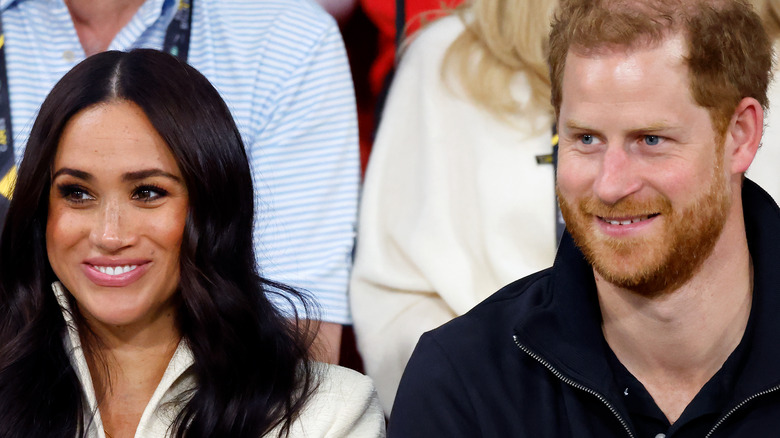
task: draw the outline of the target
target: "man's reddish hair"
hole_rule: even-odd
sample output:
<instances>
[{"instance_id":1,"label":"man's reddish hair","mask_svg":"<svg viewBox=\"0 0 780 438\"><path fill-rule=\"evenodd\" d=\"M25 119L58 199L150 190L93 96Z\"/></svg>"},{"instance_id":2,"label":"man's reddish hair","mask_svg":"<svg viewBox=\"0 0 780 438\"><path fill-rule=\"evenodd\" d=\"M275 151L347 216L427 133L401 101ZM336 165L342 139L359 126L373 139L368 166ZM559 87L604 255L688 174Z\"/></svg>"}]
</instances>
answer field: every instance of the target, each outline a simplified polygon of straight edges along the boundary
<instances>
[{"instance_id":1,"label":"man's reddish hair","mask_svg":"<svg viewBox=\"0 0 780 438\"><path fill-rule=\"evenodd\" d=\"M559 115L562 98L561 89L566 58L569 51L586 54L602 50L631 49L659 44L671 35L682 34L687 42L686 62L689 70L691 94L696 102L709 110L715 129L720 134L724 133L739 102L746 97L753 97L766 109L768 105L767 88L771 77L772 61L772 45L759 17L747 2L739 0L562 0L552 23L548 58L552 85L551 98L555 113Z\"/></svg>"}]
</instances>

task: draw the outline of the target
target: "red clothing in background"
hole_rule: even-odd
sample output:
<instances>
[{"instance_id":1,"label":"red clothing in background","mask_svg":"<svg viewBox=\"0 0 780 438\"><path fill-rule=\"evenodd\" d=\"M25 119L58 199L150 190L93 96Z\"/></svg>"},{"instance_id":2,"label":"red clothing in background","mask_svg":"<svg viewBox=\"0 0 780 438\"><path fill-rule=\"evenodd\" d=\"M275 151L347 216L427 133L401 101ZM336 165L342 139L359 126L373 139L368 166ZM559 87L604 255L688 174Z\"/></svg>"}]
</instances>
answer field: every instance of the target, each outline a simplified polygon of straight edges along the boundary
<instances>
[{"instance_id":1,"label":"red clothing in background","mask_svg":"<svg viewBox=\"0 0 780 438\"><path fill-rule=\"evenodd\" d=\"M393 67L395 54L396 24L395 19L396 5L394 0L360 0L360 4L365 14L374 24L378 30L377 55L371 67L369 74L369 82L372 92L376 97L381 91L386 77ZM405 12L407 27L407 36L418 30L422 21L420 13L438 10L444 8L451 8L456 6L463 0L405 0Z\"/></svg>"}]
</instances>

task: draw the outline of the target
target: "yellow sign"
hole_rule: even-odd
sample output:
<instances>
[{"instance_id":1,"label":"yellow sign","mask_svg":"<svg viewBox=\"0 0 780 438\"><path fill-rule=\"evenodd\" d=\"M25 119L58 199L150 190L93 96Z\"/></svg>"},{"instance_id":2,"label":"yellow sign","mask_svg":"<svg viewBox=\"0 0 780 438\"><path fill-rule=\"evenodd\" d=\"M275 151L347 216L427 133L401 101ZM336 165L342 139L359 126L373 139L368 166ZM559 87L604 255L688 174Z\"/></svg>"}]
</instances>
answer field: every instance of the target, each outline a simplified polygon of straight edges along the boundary
<instances>
[{"instance_id":1,"label":"yellow sign","mask_svg":"<svg viewBox=\"0 0 780 438\"><path fill-rule=\"evenodd\" d=\"M6 174L0 181L0 194L11 200L17 177L17 169L15 164Z\"/></svg>"}]
</instances>

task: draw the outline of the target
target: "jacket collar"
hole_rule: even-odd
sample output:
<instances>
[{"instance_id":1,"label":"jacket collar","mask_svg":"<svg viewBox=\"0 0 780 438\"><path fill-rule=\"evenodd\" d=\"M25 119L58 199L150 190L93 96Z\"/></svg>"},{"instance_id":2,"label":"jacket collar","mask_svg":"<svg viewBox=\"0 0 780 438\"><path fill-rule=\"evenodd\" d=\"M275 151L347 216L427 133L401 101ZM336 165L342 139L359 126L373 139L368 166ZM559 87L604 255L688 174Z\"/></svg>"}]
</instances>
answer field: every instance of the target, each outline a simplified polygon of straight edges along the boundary
<instances>
[{"instance_id":1,"label":"jacket collar","mask_svg":"<svg viewBox=\"0 0 780 438\"><path fill-rule=\"evenodd\" d=\"M780 209L773 198L752 181L746 180L743 190L743 206L749 251L752 257L754 277L753 299L747 334L751 336L746 362L735 387L735 398L746 398L758 392L780 384L780 343L777 336L780 331L780 319L777 314L780 310Z\"/></svg>"},{"instance_id":2,"label":"jacket collar","mask_svg":"<svg viewBox=\"0 0 780 438\"><path fill-rule=\"evenodd\" d=\"M601 316L592 268L567 231L562 239L552 271L552 278L542 298L533 309L521 316L514 328L519 341L561 372L578 382L605 395L617 392L606 354L606 345L601 328ZM739 401L780 383L780 345L775 336L780 330L780 318L776 317L780 309L780 210L774 200L756 184L746 178L742 191L743 206L747 240L754 267L753 301L746 334L749 347L746 360L734 387L733 397Z\"/></svg>"},{"instance_id":3,"label":"jacket collar","mask_svg":"<svg viewBox=\"0 0 780 438\"><path fill-rule=\"evenodd\" d=\"M56 297L66 324L67 332L63 340L65 350L68 356L80 382L85 399L84 415L87 419L94 413L93 421L84 424L90 424L89 437L100 436L98 430L103 430L102 422L91 376L83 350L66 289L59 281L52 284L52 289ZM175 400L176 396L188 389L194 388L195 384L194 377L187 372L194 362L194 357L186 341L181 340L170 361L158 386L152 396L145 410L139 423L138 430L141 431L151 427L159 418L158 408ZM171 423L175 413L165 420Z\"/></svg>"}]
</instances>

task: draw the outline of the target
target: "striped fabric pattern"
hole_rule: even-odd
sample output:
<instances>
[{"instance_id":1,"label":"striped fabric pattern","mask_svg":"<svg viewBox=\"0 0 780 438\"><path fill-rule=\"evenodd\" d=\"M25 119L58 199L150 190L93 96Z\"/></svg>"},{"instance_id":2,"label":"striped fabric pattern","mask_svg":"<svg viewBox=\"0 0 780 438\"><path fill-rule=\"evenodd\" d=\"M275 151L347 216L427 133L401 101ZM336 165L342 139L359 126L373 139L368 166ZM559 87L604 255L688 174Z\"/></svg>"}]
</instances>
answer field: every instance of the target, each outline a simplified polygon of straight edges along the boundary
<instances>
[{"instance_id":1,"label":"striped fabric pattern","mask_svg":"<svg viewBox=\"0 0 780 438\"><path fill-rule=\"evenodd\" d=\"M354 93L343 43L334 20L308 0L195 0L189 62L209 78L229 105L245 141L255 183L256 211L254 242L262 275L308 291L320 305L322 321L350 323L346 292L354 239L359 179L359 164ZM0 0L6 44L15 154L18 163L39 106L58 79L85 57L64 0ZM108 49L125 50L141 47L162 48L165 31L177 6L177 0L147 0L131 21L116 37Z\"/></svg>"}]
</instances>

